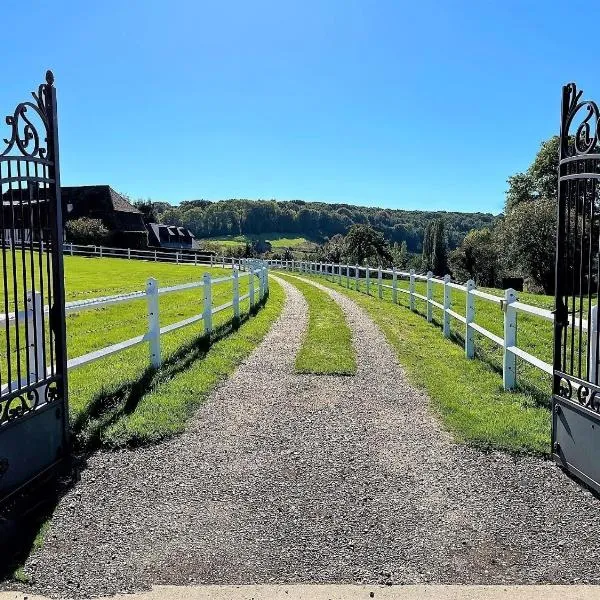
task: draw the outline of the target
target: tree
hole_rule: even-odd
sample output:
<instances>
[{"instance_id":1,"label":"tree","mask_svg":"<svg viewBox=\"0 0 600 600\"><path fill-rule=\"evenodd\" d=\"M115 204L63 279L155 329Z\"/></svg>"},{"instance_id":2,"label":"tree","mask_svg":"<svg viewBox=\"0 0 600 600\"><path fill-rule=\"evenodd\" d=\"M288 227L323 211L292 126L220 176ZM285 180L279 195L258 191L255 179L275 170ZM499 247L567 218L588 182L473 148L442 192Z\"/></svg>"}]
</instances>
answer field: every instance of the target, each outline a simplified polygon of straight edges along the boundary
<instances>
[{"instance_id":1,"label":"tree","mask_svg":"<svg viewBox=\"0 0 600 600\"><path fill-rule=\"evenodd\" d=\"M144 223L154 223L158 221L158 213L154 206L153 201L149 198L148 200L139 199L132 203L143 215Z\"/></svg>"},{"instance_id":2,"label":"tree","mask_svg":"<svg viewBox=\"0 0 600 600\"><path fill-rule=\"evenodd\" d=\"M500 231L504 256L507 270L515 271L527 278L535 285L543 289L544 293L551 294L554 290L555 246L556 222L556 200L538 199L532 202L528 202L517 205L506 215Z\"/></svg>"},{"instance_id":3,"label":"tree","mask_svg":"<svg viewBox=\"0 0 600 600\"><path fill-rule=\"evenodd\" d=\"M444 275L447 271L447 244L445 230L445 225L443 219L437 219L433 225L433 248L431 260L432 268L433 273L437 275Z\"/></svg>"},{"instance_id":4,"label":"tree","mask_svg":"<svg viewBox=\"0 0 600 600\"><path fill-rule=\"evenodd\" d=\"M423 239L422 257L421 264L421 269L424 273L432 270L433 246L433 223L429 222L426 227Z\"/></svg>"},{"instance_id":5,"label":"tree","mask_svg":"<svg viewBox=\"0 0 600 600\"><path fill-rule=\"evenodd\" d=\"M533 162L525 173L518 173L508 178L509 189L506 194L505 212L508 212L520 203L539 199L556 200L558 192L558 174L560 138L556 135L542 142Z\"/></svg>"},{"instance_id":6,"label":"tree","mask_svg":"<svg viewBox=\"0 0 600 600\"><path fill-rule=\"evenodd\" d=\"M363 264L366 259L372 264L381 264L391 261L392 257L389 247L382 234L376 231L371 227L367 225L353 225L344 239L344 255L348 261L357 264Z\"/></svg>"},{"instance_id":7,"label":"tree","mask_svg":"<svg viewBox=\"0 0 600 600\"><path fill-rule=\"evenodd\" d=\"M452 252L449 257L449 263L453 275L457 280L464 282L470 279L474 280L477 285L486 286L492 286L496 285L500 269L498 255L498 249L494 234L490 228L479 230L471 230L465 237L461 245Z\"/></svg>"},{"instance_id":8,"label":"tree","mask_svg":"<svg viewBox=\"0 0 600 600\"><path fill-rule=\"evenodd\" d=\"M100 245L104 244L108 241L110 234L109 230L105 228L101 220L82 217L67 222L65 227L68 241L72 243L86 245Z\"/></svg>"},{"instance_id":9,"label":"tree","mask_svg":"<svg viewBox=\"0 0 600 600\"><path fill-rule=\"evenodd\" d=\"M403 241L400 245L396 242L393 244L391 252L392 254L392 265L404 269L408 267L409 256L406 241Z\"/></svg>"}]
</instances>

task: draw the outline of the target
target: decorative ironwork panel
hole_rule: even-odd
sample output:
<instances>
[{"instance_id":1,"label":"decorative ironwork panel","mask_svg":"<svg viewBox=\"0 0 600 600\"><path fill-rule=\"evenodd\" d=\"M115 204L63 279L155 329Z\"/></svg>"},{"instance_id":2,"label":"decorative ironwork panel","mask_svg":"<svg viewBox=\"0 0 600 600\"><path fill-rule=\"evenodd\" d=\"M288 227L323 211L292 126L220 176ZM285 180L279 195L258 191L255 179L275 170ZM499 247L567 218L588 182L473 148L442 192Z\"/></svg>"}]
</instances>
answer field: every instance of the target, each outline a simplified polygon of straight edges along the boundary
<instances>
[{"instance_id":1,"label":"decorative ironwork panel","mask_svg":"<svg viewBox=\"0 0 600 600\"><path fill-rule=\"evenodd\" d=\"M0 149L0 181L2 206L0 212L0 262L2 266L0 312L0 498L18 488L62 458L66 451L68 433L66 403L67 398L63 261L62 254L63 231L56 114L56 96L53 73L48 70L45 82L32 94L33 100L22 102L5 119L8 132ZM53 410L54 419L40 415ZM37 447L39 452L31 454L30 447Z\"/></svg>"},{"instance_id":2,"label":"decorative ironwork panel","mask_svg":"<svg viewBox=\"0 0 600 600\"><path fill-rule=\"evenodd\" d=\"M572 83L563 87L560 144L558 216L557 226L556 295L555 308L553 406L555 412L553 422L553 453L556 459L577 476L585 472L585 461L581 451L595 445L600 418L600 394L598 366L598 308L600 297L600 188L600 112L595 102L582 99L583 93ZM582 436L588 422L591 437L585 440L580 437L579 444L573 442L572 435ZM595 478L585 479L593 487L600 487Z\"/></svg>"}]
</instances>

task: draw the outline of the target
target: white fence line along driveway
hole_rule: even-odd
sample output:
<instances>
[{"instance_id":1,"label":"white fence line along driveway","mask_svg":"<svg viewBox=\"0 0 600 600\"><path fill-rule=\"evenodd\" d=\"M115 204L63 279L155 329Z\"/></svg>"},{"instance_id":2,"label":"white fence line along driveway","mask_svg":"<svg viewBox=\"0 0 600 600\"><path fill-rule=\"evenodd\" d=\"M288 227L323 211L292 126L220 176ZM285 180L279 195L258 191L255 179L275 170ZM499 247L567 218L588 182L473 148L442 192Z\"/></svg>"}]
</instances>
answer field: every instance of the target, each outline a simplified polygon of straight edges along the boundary
<instances>
[{"instance_id":1,"label":"white fence line along driveway","mask_svg":"<svg viewBox=\"0 0 600 600\"><path fill-rule=\"evenodd\" d=\"M414 270L406 271L329 263L321 263L305 261L297 261L267 260L268 266L289 271L328 277L332 281L360 291L359 284L361 280L366 284L366 291L370 296L373 285L379 298L383 298L383 289L391 290L393 303L398 304L398 293L408 294L410 310L415 311L415 299L426 302L426 320L432 322L433 306L442 311L442 332L445 337L451 337L451 319L457 321L463 325L465 356L470 359L474 358L475 352L474 332L481 334L502 349L503 357L502 365L503 383L504 390L514 390L517 383L516 371L517 357L547 374L552 375L554 366L518 347L517 342L518 313L526 313L547 321L554 322L554 315L552 311L524 303L518 301L517 293L513 288L506 289L503 298L477 289L474 281L470 280L465 285L452 282L449 274L442 278L437 278L430 272L425 275L416 274ZM499 306L503 313L504 329L502 338L491 332L475 322L475 297ZM452 290L459 290L465 293L466 303L464 316L451 309ZM441 286L443 290L443 303L433 300L433 286ZM426 296L415 291L415 281L426 281ZM589 324L586 319L577 319L575 326L586 332ZM403 279L409 282L408 289L398 286L398 279ZM391 285L383 283L383 275L391 276ZM593 346L590 353L591 361L596 355L596 350ZM597 336L592 336L592 347L595 343Z\"/></svg>"},{"instance_id":2,"label":"white fence line along driveway","mask_svg":"<svg viewBox=\"0 0 600 600\"><path fill-rule=\"evenodd\" d=\"M68 369L73 369L93 362L145 342L149 344L149 362L154 367L159 367L161 363L160 336L203 320L205 336L213 332L212 315L233 307L233 318L240 318L240 303L248 298L251 311L258 302L263 300L268 291L268 268L263 261L244 259L242 264L232 264L232 275L213 279L209 273L205 273L202 280L168 287L160 288L157 280L153 278L148 279L145 290L116 295L69 302L65 304L67 314L125 303L146 298L148 327L145 333L68 360L67 365ZM203 308L202 312L172 324L160 327L159 296L188 290L203 288ZM49 314L49 307L42 304L42 295L37 292L27 296L27 310L16 313L0 314L0 324L8 320L15 323L19 326L27 323L41 322L41 313ZM36 368L40 369L46 362L43 355L44 345L35 339L36 328L28 326L26 343L30 357L29 363L32 370L29 374L30 381L44 380L45 374L36 372ZM219 306L213 306L212 297L212 286L232 281L232 296L231 300ZM248 292L240 296L239 289L240 271L244 271L248 278ZM20 388L16 381L2 385L2 392ZM256 290L255 278L259 280Z\"/></svg>"}]
</instances>

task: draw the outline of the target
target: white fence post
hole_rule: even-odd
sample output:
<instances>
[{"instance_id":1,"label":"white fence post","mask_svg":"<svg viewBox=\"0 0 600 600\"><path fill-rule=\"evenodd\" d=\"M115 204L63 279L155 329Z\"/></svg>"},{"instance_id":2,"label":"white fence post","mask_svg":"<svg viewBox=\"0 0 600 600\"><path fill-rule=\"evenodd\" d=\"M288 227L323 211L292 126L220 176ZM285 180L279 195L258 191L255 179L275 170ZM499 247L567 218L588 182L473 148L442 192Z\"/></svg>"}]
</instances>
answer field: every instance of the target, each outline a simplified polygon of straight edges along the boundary
<instances>
[{"instance_id":1,"label":"white fence post","mask_svg":"<svg viewBox=\"0 0 600 600\"><path fill-rule=\"evenodd\" d=\"M179 254L180 253L176 252L176 264L179 264Z\"/></svg>"},{"instance_id":2,"label":"white fence post","mask_svg":"<svg viewBox=\"0 0 600 600\"><path fill-rule=\"evenodd\" d=\"M516 384L516 355L507 349L516 345L517 311L510 305L518 300L514 289L510 288L505 291L505 295L503 304L504 316L504 334L503 357L503 385L505 390L513 390Z\"/></svg>"},{"instance_id":3,"label":"white fence post","mask_svg":"<svg viewBox=\"0 0 600 600\"><path fill-rule=\"evenodd\" d=\"M157 250L154 250L154 260L156 263L157 259Z\"/></svg>"},{"instance_id":4,"label":"white fence post","mask_svg":"<svg viewBox=\"0 0 600 600\"><path fill-rule=\"evenodd\" d=\"M451 306L451 289L449 285L451 277L448 274L444 276L444 297L443 304L444 308L443 315L443 333L444 337L449 338L450 336L450 315L448 312Z\"/></svg>"},{"instance_id":5,"label":"white fence post","mask_svg":"<svg viewBox=\"0 0 600 600\"><path fill-rule=\"evenodd\" d=\"M350 275L349 266L348 264L344 267L346 267L346 286L348 290L350 287Z\"/></svg>"},{"instance_id":6,"label":"white fence post","mask_svg":"<svg viewBox=\"0 0 600 600\"><path fill-rule=\"evenodd\" d=\"M475 320L475 312L474 297L471 291L476 288L474 280L468 280L466 284L466 301L465 316L466 320L465 337L465 353L467 358L472 359L474 356L474 332L470 324Z\"/></svg>"},{"instance_id":7,"label":"white fence post","mask_svg":"<svg viewBox=\"0 0 600 600\"><path fill-rule=\"evenodd\" d=\"M44 379L46 375L44 371L45 367L43 332L43 328L44 310L42 300L42 294L38 292L28 292L27 297L27 314L26 319L28 320L27 335L27 339L29 370L29 382L33 383Z\"/></svg>"},{"instance_id":8,"label":"white fence post","mask_svg":"<svg viewBox=\"0 0 600 600\"><path fill-rule=\"evenodd\" d=\"M382 278L382 270L380 266L378 269L378 296L381 300L383 297Z\"/></svg>"},{"instance_id":9,"label":"white fence post","mask_svg":"<svg viewBox=\"0 0 600 600\"><path fill-rule=\"evenodd\" d=\"M291 271L294 272L295 272L295 266L294 261L295 263L294 259L292 259L291 264Z\"/></svg>"},{"instance_id":10,"label":"white fence post","mask_svg":"<svg viewBox=\"0 0 600 600\"><path fill-rule=\"evenodd\" d=\"M410 268L409 279L409 307L411 311L415 311L415 299L414 295L415 289L415 270Z\"/></svg>"},{"instance_id":11,"label":"white fence post","mask_svg":"<svg viewBox=\"0 0 600 600\"><path fill-rule=\"evenodd\" d=\"M74 253L73 252L73 243L71 243L70 246L70 254L72 257ZM43 248L42 249L43 251Z\"/></svg>"},{"instance_id":12,"label":"white fence post","mask_svg":"<svg viewBox=\"0 0 600 600\"><path fill-rule=\"evenodd\" d=\"M203 317L205 332L206 335L210 335L212 331L212 300L211 277L210 273L204 273L203 278L203 296L204 304Z\"/></svg>"},{"instance_id":13,"label":"white fence post","mask_svg":"<svg viewBox=\"0 0 600 600\"><path fill-rule=\"evenodd\" d=\"M397 273L395 267L393 267L392 272L392 301L395 305L396 304L398 303L397 280Z\"/></svg>"},{"instance_id":14,"label":"white fence post","mask_svg":"<svg viewBox=\"0 0 600 600\"><path fill-rule=\"evenodd\" d=\"M159 297L158 292L158 284L157 280L153 278L149 278L147 282L146 290L148 313L148 331L149 353L151 365L156 368L160 366L161 362L160 339Z\"/></svg>"},{"instance_id":15,"label":"white fence post","mask_svg":"<svg viewBox=\"0 0 600 600\"><path fill-rule=\"evenodd\" d=\"M127 250L127 258L130 259L131 259L131 250L129 247Z\"/></svg>"},{"instance_id":16,"label":"white fence post","mask_svg":"<svg viewBox=\"0 0 600 600\"><path fill-rule=\"evenodd\" d=\"M224 270L225 266L225 257L226 256L222 255L222 267Z\"/></svg>"},{"instance_id":17,"label":"white fence post","mask_svg":"<svg viewBox=\"0 0 600 600\"><path fill-rule=\"evenodd\" d=\"M194 253L194 266L197 266L197 253Z\"/></svg>"},{"instance_id":18,"label":"white fence post","mask_svg":"<svg viewBox=\"0 0 600 600\"><path fill-rule=\"evenodd\" d=\"M359 266L357 265L355 265L355 290L358 291L359 291Z\"/></svg>"},{"instance_id":19,"label":"white fence post","mask_svg":"<svg viewBox=\"0 0 600 600\"><path fill-rule=\"evenodd\" d=\"M366 265L366 294L369 295L370 295L370 270L368 265Z\"/></svg>"},{"instance_id":20,"label":"white fence post","mask_svg":"<svg viewBox=\"0 0 600 600\"><path fill-rule=\"evenodd\" d=\"M99 248L99 255L101 259L103 256L103 248L101 245Z\"/></svg>"},{"instance_id":21,"label":"white fence post","mask_svg":"<svg viewBox=\"0 0 600 600\"><path fill-rule=\"evenodd\" d=\"M236 268L233 272L233 285L232 283L233 291L233 310L235 319L239 319L240 315L239 298L239 273Z\"/></svg>"},{"instance_id":22,"label":"white fence post","mask_svg":"<svg viewBox=\"0 0 600 600\"><path fill-rule=\"evenodd\" d=\"M250 309L254 308L255 300L254 269L250 265L249 274L249 299Z\"/></svg>"},{"instance_id":23,"label":"white fence post","mask_svg":"<svg viewBox=\"0 0 600 600\"><path fill-rule=\"evenodd\" d=\"M432 303L433 295L433 280L432 282L433 274L430 270L427 273L427 281L426 285L427 285L426 291L427 301L427 321L430 322L432 321L432 311L433 307Z\"/></svg>"}]
</instances>

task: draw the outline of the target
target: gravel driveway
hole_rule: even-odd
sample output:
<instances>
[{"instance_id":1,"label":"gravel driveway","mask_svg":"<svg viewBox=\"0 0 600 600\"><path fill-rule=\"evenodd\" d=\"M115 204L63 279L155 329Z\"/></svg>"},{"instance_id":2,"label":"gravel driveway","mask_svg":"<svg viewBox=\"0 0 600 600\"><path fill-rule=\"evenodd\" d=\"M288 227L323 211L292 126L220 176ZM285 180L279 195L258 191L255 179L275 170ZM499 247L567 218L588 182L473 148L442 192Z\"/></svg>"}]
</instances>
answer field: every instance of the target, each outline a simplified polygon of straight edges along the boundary
<instances>
[{"instance_id":1,"label":"gravel driveway","mask_svg":"<svg viewBox=\"0 0 600 600\"><path fill-rule=\"evenodd\" d=\"M79 484L59 503L44 546L25 565L34 582L32 591L58 596L99 595L146 588L152 584L305 582L466 583L600 582L600 504L589 492L584 491L549 462L532 458L515 458L499 453L485 454L454 443L429 410L426 396L409 385L382 333L358 306L338 292L328 291L343 308L353 332L359 368L354 377L294 375L293 362L307 323L307 306L300 293L287 282L282 282L288 295L283 313L263 342L201 409L184 435L155 447L92 456Z\"/></svg>"}]
</instances>

